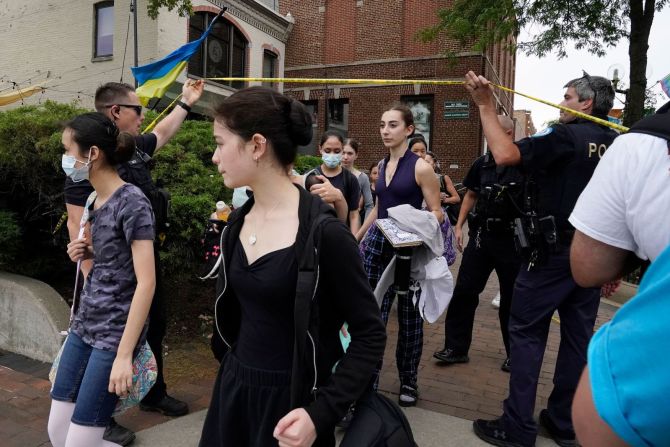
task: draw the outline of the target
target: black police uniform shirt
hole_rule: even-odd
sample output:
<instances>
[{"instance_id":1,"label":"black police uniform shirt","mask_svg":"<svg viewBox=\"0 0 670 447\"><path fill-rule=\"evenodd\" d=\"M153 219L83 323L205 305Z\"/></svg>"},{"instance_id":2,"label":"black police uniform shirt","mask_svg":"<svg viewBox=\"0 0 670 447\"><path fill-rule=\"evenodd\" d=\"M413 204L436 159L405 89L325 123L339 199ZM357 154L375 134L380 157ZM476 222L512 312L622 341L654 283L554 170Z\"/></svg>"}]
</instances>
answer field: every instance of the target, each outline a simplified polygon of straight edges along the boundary
<instances>
[{"instance_id":1,"label":"black police uniform shirt","mask_svg":"<svg viewBox=\"0 0 670 447\"><path fill-rule=\"evenodd\" d=\"M150 172L148 167L142 159L142 152L151 157L156 150L157 142L157 136L153 133L146 134L135 136L136 151L132 158L129 162L121 164L117 167L119 174L124 181L134 184L140 188L146 195L148 190L154 187ZM84 207L88 197L93 190L92 186L88 180L77 182L73 182L68 176L65 181L64 192L65 200L66 204Z\"/></svg>"},{"instance_id":2,"label":"black police uniform shirt","mask_svg":"<svg viewBox=\"0 0 670 447\"><path fill-rule=\"evenodd\" d=\"M478 196L475 210L480 218L491 218L502 219L510 221L519 216L519 210L522 205L521 193L523 189L524 177L519 168L515 166L497 166L491 154L486 154L476 159L463 180L463 185L469 190L475 192ZM506 191L502 197L489 197L486 188L496 185L505 185ZM499 190L494 190L491 194L497 194Z\"/></svg>"},{"instance_id":3,"label":"black police uniform shirt","mask_svg":"<svg viewBox=\"0 0 670 447\"><path fill-rule=\"evenodd\" d=\"M537 192L537 212L540 217L553 215L558 230L574 230L568 219L579 196L588 183L601 157L618 134L614 130L581 118L578 118L566 124L555 124L532 136L515 142L521 153L521 165L525 173L532 176Z\"/></svg>"}]
</instances>

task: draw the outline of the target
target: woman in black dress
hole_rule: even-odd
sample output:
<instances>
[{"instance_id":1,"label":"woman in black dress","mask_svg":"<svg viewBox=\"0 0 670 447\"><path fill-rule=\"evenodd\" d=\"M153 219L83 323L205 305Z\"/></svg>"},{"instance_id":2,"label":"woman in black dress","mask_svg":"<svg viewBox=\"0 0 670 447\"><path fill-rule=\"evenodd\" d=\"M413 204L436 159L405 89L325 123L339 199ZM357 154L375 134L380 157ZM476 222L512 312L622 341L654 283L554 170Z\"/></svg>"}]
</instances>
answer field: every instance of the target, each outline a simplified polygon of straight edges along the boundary
<instances>
[{"instance_id":1,"label":"woman in black dress","mask_svg":"<svg viewBox=\"0 0 670 447\"><path fill-rule=\"evenodd\" d=\"M386 332L361 262L354 237L329 206L318 197L293 184L287 173L297 154L297 146L311 142L312 131L311 118L302 104L268 88L253 87L237 91L215 108L214 135L217 145L213 160L229 189L247 184L253 188L254 196L230 215L226 229L222 232L221 259L215 308L216 336L229 350L223 359L202 433L200 446L334 446L334 426L368 387L376 365L383 355ZM340 342L339 331L346 320L352 340L345 355ZM317 248L317 265L311 271L305 268L306 251L312 253ZM316 218L320 223L312 238L309 233ZM309 283L308 294L303 293L305 280Z\"/></svg>"}]
</instances>

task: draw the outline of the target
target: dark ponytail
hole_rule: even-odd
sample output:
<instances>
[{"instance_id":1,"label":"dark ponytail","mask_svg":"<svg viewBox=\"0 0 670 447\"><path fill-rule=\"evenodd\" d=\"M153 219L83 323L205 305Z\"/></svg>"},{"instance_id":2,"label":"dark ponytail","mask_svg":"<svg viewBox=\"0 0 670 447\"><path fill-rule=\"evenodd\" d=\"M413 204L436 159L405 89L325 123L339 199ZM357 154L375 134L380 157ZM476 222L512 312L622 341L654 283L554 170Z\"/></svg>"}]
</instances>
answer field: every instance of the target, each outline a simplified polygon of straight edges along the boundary
<instances>
[{"instance_id":1,"label":"dark ponytail","mask_svg":"<svg viewBox=\"0 0 670 447\"><path fill-rule=\"evenodd\" d=\"M246 142L256 133L263 135L270 143L276 158L282 166L288 166L294 162L297 154L297 146L309 144L312 139L312 123L311 116L303 104L272 89L265 87L256 86L239 90L218 104L214 109L215 119Z\"/></svg>"},{"instance_id":2,"label":"dark ponytail","mask_svg":"<svg viewBox=\"0 0 670 447\"><path fill-rule=\"evenodd\" d=\"M133 155L135 148L135 140L133 136L126 132L120 132L116 124L103 114L98 112L92 112L79 115L66 124L65 128L72 131L73 140L79 145L81 156L85 155L92 146L96 146L104 153L107 163L113 166L130 160Z\"/></svg>"}]
</instances>

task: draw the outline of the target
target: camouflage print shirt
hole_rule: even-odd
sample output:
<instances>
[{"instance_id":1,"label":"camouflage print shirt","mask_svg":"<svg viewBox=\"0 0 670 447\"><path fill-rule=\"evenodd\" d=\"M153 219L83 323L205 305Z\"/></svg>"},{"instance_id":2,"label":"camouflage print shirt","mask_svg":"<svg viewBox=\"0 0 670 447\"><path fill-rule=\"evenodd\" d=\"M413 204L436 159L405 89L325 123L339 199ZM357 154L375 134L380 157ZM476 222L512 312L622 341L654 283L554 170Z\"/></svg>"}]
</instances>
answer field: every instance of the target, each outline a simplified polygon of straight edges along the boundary
<instances>
[{"instance_id":1,"label":"camouflage print shirt","mask_svg":"<svg viewBox=\"0 0 670 447\"><path fill-rule=\"evenodd\" d=\"M154 240L154 219L149 201L138 187L130 184L123 184L100 208L91 211L91 229L94 255L93 266L82 291L79 307L71 327L72 332L80 336L85 343L95 348L110 351L117 351L122 336L137 283L132 258L131 243L135 240ZM144 341L148 320L139 340Z\"/></svg>"}]
</instances>

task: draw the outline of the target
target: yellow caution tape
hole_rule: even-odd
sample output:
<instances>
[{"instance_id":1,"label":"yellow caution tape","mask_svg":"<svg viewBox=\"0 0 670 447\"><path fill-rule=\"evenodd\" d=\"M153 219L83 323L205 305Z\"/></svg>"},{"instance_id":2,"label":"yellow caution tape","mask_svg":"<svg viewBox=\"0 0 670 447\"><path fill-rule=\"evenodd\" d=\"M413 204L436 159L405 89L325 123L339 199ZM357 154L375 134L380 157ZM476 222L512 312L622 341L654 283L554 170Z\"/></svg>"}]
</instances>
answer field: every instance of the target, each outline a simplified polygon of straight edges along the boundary
<instances>
[{"instance_id":1,"label":"yellow caution tape","mask_svg":"<svg viewBox=\"0 0 670 447\"><path fill-rule=\"evenodd\" d=\"M624 133L629 131L629 128L588 114L571 109L567 107L537 98L500 85L492 84L497 88L512 93L517 94L538 102L551 106L572 114L576 116L614 129Z\"/></svg>"},{"instance_id":2,"label":"yellow caution tape","mask_svg":"<svg viewBox=\"0 0 670 447\"><path fill-rule=\"evenodd\" d=\"M352 85L361 84L386 85L409 84L436 85L446 86L449 85L463 85L465 81L443 80L430 80L422 79L418 80L404 79L395 80L375 79L320 79L298 78L252 78L230 77L217 77L215 78L203 78L207 80L231 82L237 81L242 82L260 82L283 83L318 84ZM627 132L629 128L606 120L547 101L525 94L509 88L492 83L491 85L504 91L523 96L530 99L553 107L572 114L578 117L612 128L621 132Z\"/></svg>"},{"instance_id":3,"label":"yellow caution tape","mask_svg":"<svg viewBox=\"0 0 670 447\"><path fill-rule=\"evenodd\" d=\"M173 108L177 101L181 98L182 94L179 94L152 122L142 131L142 135L143 134L150 132L156 125L161 118L169 111Z\"/></svg>"},{"instance_id":4,"label":"yellow caution tape","mask_svg":"<svg viewBox=\"0 0 670 447\"><path fill-rule=\"evenodd\" d=\"M61 216L55 227L55 228L52 233L52 235L54 235L59 231L63 224L67 221L68 215L67 211L65 211Z\"/></svg>"}]
</instances>

